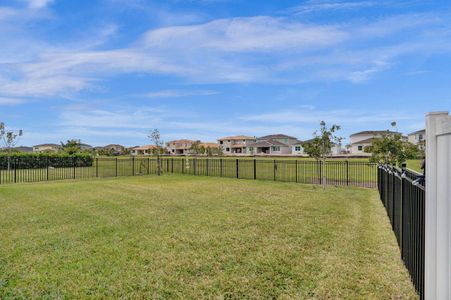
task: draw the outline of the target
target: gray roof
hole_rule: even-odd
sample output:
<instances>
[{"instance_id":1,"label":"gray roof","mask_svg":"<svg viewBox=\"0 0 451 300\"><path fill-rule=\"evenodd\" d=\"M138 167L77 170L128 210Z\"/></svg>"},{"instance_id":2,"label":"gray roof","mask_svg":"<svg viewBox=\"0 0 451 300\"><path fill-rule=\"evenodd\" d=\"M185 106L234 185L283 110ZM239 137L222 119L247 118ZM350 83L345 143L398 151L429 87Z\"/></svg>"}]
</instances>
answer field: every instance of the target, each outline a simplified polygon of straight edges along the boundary
<instances>
[{"instance_id":1,"label":"gray roof","mask_svg":"<svg viewBox=\"0 0 451 300\"><path fill-rule=\"evenodd\" d=\"M294 137L283 134L272 134L274 135L269 135L257 138L260 139L265 139L263 140L272 139L283 139L281 138L297 139Z\"/></svg>"},{"instance_id":2,"label":"gray roof","mask_svg":"<svg viewBox=\"0 0 451 300\"><path fill-rule=\"evenodd\" d=\"M419 130L408 134L408 135L412 135L420 133L425 133L425 129L421 129L423 130Z\"/></svg>"},{"instance_id":3,"label":"gray roof","mask_svg":"<svg viewBox=\"0 0 451 300\"><path fill-rule=\"evenodd\" d=\"M388 130L376 130L374 131L363 131L352 134L349 136L352 136L364 134L384 134L388 133L395 134L400 134L400 132L396 132Z\"/></svg>"},{"instance_id":4,"label":"gray roof","mask_svg":"<svg viewBox=\"0 0 451 300\"><path fill-rule=\"evenodd\" d=\"M261 141L249 144L249 146L254 147L269 147L273 146L290 147L286 144L282 143L275 140L263 140L265 141Z\"/></svg>"}]
</instances>

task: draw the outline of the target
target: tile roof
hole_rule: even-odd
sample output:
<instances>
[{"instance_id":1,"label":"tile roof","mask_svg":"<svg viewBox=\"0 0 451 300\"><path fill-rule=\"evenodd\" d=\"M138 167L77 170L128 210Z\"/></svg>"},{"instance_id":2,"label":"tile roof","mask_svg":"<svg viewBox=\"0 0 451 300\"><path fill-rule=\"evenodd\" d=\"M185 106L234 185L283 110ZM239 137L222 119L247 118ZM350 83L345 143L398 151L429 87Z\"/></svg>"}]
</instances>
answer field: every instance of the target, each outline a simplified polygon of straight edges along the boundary
<instances>
[{"instance_id":1,"label":"tile roof","mask_svg":"<svg viewBox=\"0 0 451 300\"><path fill-rule=\"evenodd\" d=\"M218 139L219 141L228 140L255 140L256 138L251 136L239 135L235 136L231 136L225 137Z\"/></svg>"},{"instance_id":2,"label":"tile roof","mask_svg":"<svg viewBox=\"0 0 451 300\"><path fill-rule=\"evenodd\" d=\"M283 134L272 134L274 135L269 135L260 137L257 139L280 139L282 138L297 139L294 137Z\"/></svg>"}]
</instances>

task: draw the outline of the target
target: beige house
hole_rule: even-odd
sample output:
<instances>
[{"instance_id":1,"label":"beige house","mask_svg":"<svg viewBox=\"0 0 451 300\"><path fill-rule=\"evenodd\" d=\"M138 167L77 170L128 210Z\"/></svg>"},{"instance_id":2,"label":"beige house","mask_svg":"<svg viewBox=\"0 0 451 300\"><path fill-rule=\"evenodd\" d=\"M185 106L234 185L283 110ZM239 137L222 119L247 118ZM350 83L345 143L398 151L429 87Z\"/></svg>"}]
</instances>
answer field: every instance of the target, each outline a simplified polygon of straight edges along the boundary
<instances>
[{"instance_id":1,"label":"beige house","mask_svg":"<svg viewBox=\"0 0 451 300\"><path fill-rule=\"evenodd\" d=\"M57 152L61 149L61 145L57 144L41 144L33 146L33 152L39 153L52 152Z\"/></svg>"},{"instance_id":2,"label":"beige house","mask_svg":"<svg viewBox=\"0 0 451 300\"><path fill-rule=\"evenodd\" d=\"M369 156L372 154L364 152L365 147L372 146L374 139L382 138L385 134L400 134L397 132L386 130L384 131L363 131L355 133L350 136L350 154L353 155L365 156Z\"/></svg>"},{"instance_id":3,"label":"beige house","mask_svg":"<svg viewBox=\"0 0 451 300\"><path fill-rule=\"evenodd\" d=\"M146 145L144 146L140 146L131 148L130 150L130 154L134 156L145 155L143 156L153 155L155 152L159 147L158 147L154 145Z\"/></svg>"},{"instance_id":4,"label":"beige house","mask_svg":"<svg viewBox=\"0 0 451 300\"><path fill-rule=\"evenodd\" d=\"M218 143L222 150L225 156L226 155L242 155L249 154L247 150L248 146L251 144L256 142L256 138L255 137L240 135L238 136L231 136L225 137L218 139Z\"/></svg>"},{"instance_id":5,"label":"beige house","mask_svg":"<svg viewBox=\"0 0 451 300\"><path fill-rule=\"evenodd\" d=\"M292 155L292 146L300 142L297 138L290 136L282 134L275 134L273 135L269 135L257 138L255 143L249 144L247 152L257 155Z\"/></svg>"},{"instance_id":6,"label":"beige house","mask_svg":"<svg viewBox=\"0 0 451 300\"><path fill-rule=\"evenodd\" d=\"M172 155L189 155L191 151L191 146L195 143L201 143L199 140L195 141L197 140L179 139L181 140L177 140L171 141L166 143L166 148L169 154Z\"/></svg>"},{"instance_id":7,"label":"beige house","mask_svg":"<svg viewBox=\"0 0 451 300\"><path fill-rule=\"evenodd\" d=\"M417 131L408 134L408 142L413 143L411 144L417 145L420 150L424 151L425 149L426 133L425 129Z\"/></svg>"}]
</instances>

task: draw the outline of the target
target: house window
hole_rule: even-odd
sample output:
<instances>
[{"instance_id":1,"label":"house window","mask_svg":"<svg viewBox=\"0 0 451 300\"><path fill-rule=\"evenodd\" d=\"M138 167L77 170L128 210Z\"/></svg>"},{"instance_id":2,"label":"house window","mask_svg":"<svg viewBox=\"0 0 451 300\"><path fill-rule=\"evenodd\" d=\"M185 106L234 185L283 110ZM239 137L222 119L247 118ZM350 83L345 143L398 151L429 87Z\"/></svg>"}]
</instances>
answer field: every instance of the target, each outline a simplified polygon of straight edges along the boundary
<instances>
[{"instance_id":1,"label":"house window","mask_svg":"<svg viewBox=\"0 0 451 300\"><path fill-rule=\"evenodd\" d=\"M272 152L273 151L277 152L280 151L280 146L273 146L272 148Z\"/></svg>"},{"instance_id":2,"label":"house window","mask_svg":"<svg viewBox=\"0 0 451 300\"><path fill-rule=\"evenodd\" d=\"M301 152L301 147L299 146L295 146L295 151L299 152L300 150Z\"/></svg>"},{"instance_id":3,"label":"house window","mask_svg":"<svg viewBox=\"0 0 451 300\"><path fill-rule=\"evenodd\" d=\"M230 150L230 148L226 148L226 151L229 152Z\"/></svg>"},{"instance_id":4,"label":"house window","mask_svg":"<svg viewBox=\"0 0 451 300\"><path fill-rule=\"evenodd\" d=\"M221 146L223 143L223 141L220 141Z\"/></svg>"},{"instance_id":5,"label":"house window","mask_svg":"<svg viewBox=\"0 0 451 300\"><path fill-rule=\"evenodd\" d=\"M421 134L419 134L419 139L420 141L423 140L423 135Z\"/></svg>"},{"instance_id":6,"label":"house window","mask_svg":"<svg viewBox=\"0 0 451 300\"><path fill-rule=\"evenodd\" d=\"M358 147L358 151L362 151L363 150L363 146L359 145Z\"/></svg>"}]
</instances>

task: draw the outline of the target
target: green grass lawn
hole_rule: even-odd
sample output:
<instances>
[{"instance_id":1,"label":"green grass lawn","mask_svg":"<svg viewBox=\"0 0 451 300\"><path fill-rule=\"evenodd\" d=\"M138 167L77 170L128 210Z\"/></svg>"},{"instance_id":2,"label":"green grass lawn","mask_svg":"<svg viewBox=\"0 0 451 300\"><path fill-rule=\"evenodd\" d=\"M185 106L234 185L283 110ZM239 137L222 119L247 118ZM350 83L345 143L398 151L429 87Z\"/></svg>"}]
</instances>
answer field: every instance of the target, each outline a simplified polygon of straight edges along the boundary
<instances>
[{"instance_id":1,"label":"green grass lawn","mask_svg":"<svg viewBox=\"0 0 451 300\"><path fill-rule=\"evenodd\" d=\"M115 178L86 181L63 181L47 183L11 185L0 186L0 299L17 298L247 298L311 298L330 299L343 298L404 299L417 297L399 257L399 251L384 210L375 190L354 188L323 188L307 185L278 182L172 175L152 176Z\"/></svg>"}]
</instances>

